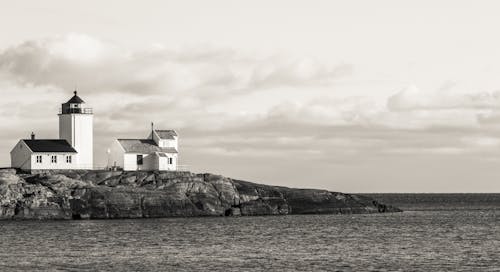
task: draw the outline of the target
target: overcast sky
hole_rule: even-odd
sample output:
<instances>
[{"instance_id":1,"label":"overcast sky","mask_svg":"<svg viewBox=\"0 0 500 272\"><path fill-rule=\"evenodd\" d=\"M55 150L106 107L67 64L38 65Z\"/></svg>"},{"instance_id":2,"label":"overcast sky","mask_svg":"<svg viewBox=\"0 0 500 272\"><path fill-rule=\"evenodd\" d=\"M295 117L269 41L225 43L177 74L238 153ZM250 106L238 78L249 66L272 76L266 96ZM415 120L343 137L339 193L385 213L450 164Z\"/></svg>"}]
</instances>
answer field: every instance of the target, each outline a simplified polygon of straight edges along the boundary
<instances>
[{"instance_id":1,"label":"overcast sky","mask_svg":"<svg viewBox=\"0 0 500 272\"><path fill-rule=\"evenodd\" d=\"M38 138L56 138L58 134L57 107L70 98L76 86L81 97L94 109L95 161L102 166L106 164L106 149L114 137L134 138L147 136L151 120L157 128L177 130L180 135L180 162L196 172L211 172L262 183L350 192L500 192L500 38L498 34L500 1L383 1L233 1L19 1L0 1L0 166L10 166L9 152L18 140L35 131Z\"/></svg>"}]
</instances>

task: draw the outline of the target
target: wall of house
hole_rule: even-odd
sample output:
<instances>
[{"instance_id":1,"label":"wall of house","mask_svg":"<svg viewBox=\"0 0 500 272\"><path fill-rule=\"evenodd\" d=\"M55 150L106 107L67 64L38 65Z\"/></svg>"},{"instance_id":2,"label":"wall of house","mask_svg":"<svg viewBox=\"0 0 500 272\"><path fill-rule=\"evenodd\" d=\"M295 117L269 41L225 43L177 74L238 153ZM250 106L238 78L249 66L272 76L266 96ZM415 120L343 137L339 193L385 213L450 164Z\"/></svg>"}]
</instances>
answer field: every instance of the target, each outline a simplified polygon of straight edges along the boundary
<instances>
[{"instance_id":1,"label":"wall of house","mask_svg":"<svg viewBox=\"0 0 500 272\"><path fill-rule=\"evenodd\" d=\"M31 151L28 147L23 141L19 141L10 153L11 157L11 167L25 169L30 169L31 165Z\"/></svg>"},{"instance_id":2,"label":"wall of house","mask_svg":"<svg viewBox=\"0 0 500 272\"><path fill-rule=\"evenodd\" d=\"M126 171L147 170L157 170L157 165L158 165L155 154L151 154L131 153L125 153L123 157L124 157L124 164L123 169ZM137 155L143 155L143 165L137 165Z\"/></svg>"},{"instance_id":3,"label":"wall of house","mask_svg":"<svg viewBox=\"0 0 500 272\"><path fill-rule=\"evenodd\" d=\"M78 165L79 169L93 169L93 114L59 114L59 133L60 139L66 139L70 144L78 153L75 161Z\"/></svg>"},{"instance_id":4,"label":"wall of house","mask_svg":"<svg viewBox=\"0 0 500 272\"><path fill-rule=\"evenodd\" d=\"M30 153L31 161L31 169L85 169L80 167L75 161L76 155L75 153ZM42 162L37 164L36 160L36 156L42 156ZM52 163L51 160L52 155L57 157L57 163ZM71 163L67 163L66 158L68 156L72 156Z\"/></svg>"},{"instance_id":5,"label":"wall of house","mask_svg":"<svg viewBox=\"0 0 500 272\"><path fill-rule=\"evenodd\" d=\"M177 170L177 154L167 154L167 157L157 157L159 158L158 163L158 170L174 171ZM168 164L168 158L172 158L172 164Z\"/></svg>"},{"instance_id":6,"label":"wall of house","mask_svg":"<svg viewBox=\"0 0 500 272\"><path fill-rule=\"evenodd\" d=\"M168 170L177 170L178 168L177 169L178 159L178 154L172 154L171 157L173 158L172 163L170 166L170 169Z\"/></svg>"},{"instance_id":7,"label":"wall of house","mask_svg":"<svg viewBox=\"0 0 500 272\"><path fill-rule=\"evenodd\" d=\"M164 139L160 139L157 133L153 133L153 139L159 147L163 147L161 148L168 147L173 147L177 149L178 149L178 136L174 136L174 140ZM151 133L150 136L151 138Z\"/></svg>"},{"instance_id":8,"label":"wall of house","mask_svg":"<svg viewBox=\"0 0 500 272\"><path fill-rule=\"evenodd\" d=\"M178 149L178 145L177 136L174 136L174 140L161 139L159 142L159 147L163 147L161 148L168 147L172 147L176 149Z\"/></svg>"},{"instance_id":9,"label":"wall of house","mask_svg":"<svg viewBox=\"0 0 500 272\"><path fill-rule=\"evenodd\" d=\"M177 154L167 154L168 157L160 157L155 154L143 154L143 165L137 165L137 155L142 155L139 153L125 153L121 156L123 157L124 166L120 166L126 171L149 170L173 171L177 170ZM168 158L173 158L172 164L168 164Z\"/></svg>"},{"instance_id":10,"label":"wall of house","mask_svg":"<svg viewBox=\"0 0 500 272\"><path fill-rule=\"evenodd\" d=\"M59 117L59 139L65 139L72 147L73 145L73 133L74 135L73 120L71 114L60 114Z\"/></svg>"},{"instance_id":11,"label":"wall of house","mask_svg":"<svg viewBox=\"0 0 500 272\"><path fill-rule=\"evenodd\" d=\"M169 170L168 167L168 159L167 157L163 157L157 156L157 158L158 170L163 171Z\"/></svg>"},{"instance_id":12,"label":"wall of house","mask_svg":"<svg viewBox=\"0 0 500 272\"><path fill-rule=\"evenodd\" d=\"M114 140L111 145L110 148L110 152L109 156L108 167L112 167L116 166L123 169L124 167L124 156L125 152L124 150L119 143L118 140Z\"/></svg>"}]
</instances>

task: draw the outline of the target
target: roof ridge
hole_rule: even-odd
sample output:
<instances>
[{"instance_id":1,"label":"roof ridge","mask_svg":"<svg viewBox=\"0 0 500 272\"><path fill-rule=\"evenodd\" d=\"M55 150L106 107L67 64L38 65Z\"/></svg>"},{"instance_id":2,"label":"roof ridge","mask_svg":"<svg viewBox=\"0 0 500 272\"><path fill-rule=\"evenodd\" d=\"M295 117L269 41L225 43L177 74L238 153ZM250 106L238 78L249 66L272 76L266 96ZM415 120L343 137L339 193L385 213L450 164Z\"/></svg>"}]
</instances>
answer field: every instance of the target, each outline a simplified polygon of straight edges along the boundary
<instances>
[{"instance_id":1,"label":"roof ridge","mask_svg":"<svg viewBox=\"0 0 500 272\"><path fill-rule=\"evenodd\" d=\"M46 140L57 141L68 141L65 139L50 139L46 138L48 139L22 139L25 140L36 140L34 141L39 140L43 140L48 141Z\"/></svg>"},{"instance_id":2,"label":"roof ridge","mask_svg":"<svg viewBox=\"0 0 500 272\"><path fill-rule=\"evenodd\" d=\"M118 145L119 143L126 153L146 153L150 154L156 152L174 153L178 153L178 150L174 147L159 147L154 140L149 138L145 139L118 139Z\"/></svg>"},{"instance_id":3,"label":"roof ridge","mask_svg":"<svg viewBox=\"0 0 500 272\"><path fill-rule=\"evenodd\" d=\"M152 139L148 138L117 138L117 140L144 140L153 141Z\"/></svg>"}]
</instances>

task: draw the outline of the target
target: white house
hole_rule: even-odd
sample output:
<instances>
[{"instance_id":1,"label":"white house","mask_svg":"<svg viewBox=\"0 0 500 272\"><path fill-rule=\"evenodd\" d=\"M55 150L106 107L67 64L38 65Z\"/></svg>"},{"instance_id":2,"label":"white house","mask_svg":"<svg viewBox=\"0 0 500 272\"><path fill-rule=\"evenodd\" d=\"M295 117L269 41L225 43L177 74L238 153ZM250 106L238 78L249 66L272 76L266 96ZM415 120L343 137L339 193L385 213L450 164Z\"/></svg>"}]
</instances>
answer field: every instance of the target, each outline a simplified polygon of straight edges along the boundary
<instances>
[{"instance_id":1,"label":"white house","mask_svg":"<svg viewBox=\"0 0 500 272\"><path fill-rule=\"evenodd\" d=\"M19 141L11 151L11 167L27 170L36 169L93 169L93 116L92 109L84 107L85 102L79 97L78 97L76 90L73 97L67 102L62 105L59 115L59 139L35 139L35 135L32 132L31 139L24 139Z\"/></svg>"},{"instance_id":2,"label":"white house","mask_svg":"<svg viewBox=\"0 0 500 272\"><path fill-rule=\"evenodd\" d=\"M110 167L115 167L120 168L126 171L149 170L167 170L172 171L177 170L178 154L178 134L173 130L157 130L153 129L147 139L118 139L114 140L110 148L110 152L109 157Z\"/></svg>"}]
</instances>

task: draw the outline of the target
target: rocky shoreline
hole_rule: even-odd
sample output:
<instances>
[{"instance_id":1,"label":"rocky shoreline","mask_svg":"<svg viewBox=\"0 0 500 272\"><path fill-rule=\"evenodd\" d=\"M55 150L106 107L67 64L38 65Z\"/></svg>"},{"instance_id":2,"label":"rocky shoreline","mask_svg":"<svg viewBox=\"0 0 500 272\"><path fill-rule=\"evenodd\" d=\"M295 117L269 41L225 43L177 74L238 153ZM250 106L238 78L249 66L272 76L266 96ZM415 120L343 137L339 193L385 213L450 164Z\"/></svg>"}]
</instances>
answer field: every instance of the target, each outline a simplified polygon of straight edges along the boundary
<instances>
[{"instance_id":1,"label":"rocky shoreline","mask_svg":"<svg viewBox=\"0 0 500 272\"><path fill-rule=\"evenodd\" d=\"M23 219L97 219L130 218L184 217L195 216L239 216L303 214L341 214L399 212L398 208L382 204L371 198L364 196L310 189L298 189L258 184L211 174L197 174L189 172L167 172L149 171L139 172L67 170L24 173L15 169L0 169L0 220Z\"/></svg>"}]
</instances>

